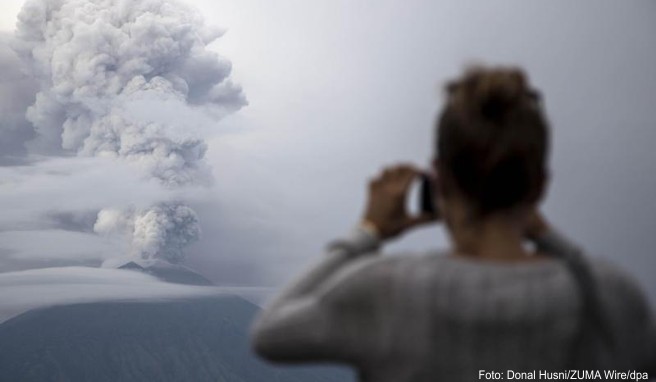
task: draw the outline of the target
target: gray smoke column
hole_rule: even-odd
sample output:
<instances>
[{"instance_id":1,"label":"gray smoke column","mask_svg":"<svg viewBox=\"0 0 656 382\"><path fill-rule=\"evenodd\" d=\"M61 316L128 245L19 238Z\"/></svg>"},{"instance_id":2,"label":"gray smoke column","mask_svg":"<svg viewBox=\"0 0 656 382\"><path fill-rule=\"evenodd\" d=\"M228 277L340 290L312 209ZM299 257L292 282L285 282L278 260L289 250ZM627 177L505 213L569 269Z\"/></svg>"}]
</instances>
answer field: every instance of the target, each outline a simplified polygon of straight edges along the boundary
<instances>
[{"instance_id":1,"label":"gray smoke column","mask_svg":"<svg viewBox=\"0 0 656 382\"><path fill-rule=\"evenodd\" d=\"M98 233L124 232L131 240L131 255L146 259L163 258L171 262L178 262L184 258L183 248L188 244L198 239L200 235L200 227L195 211L181 203L165 202L154 206L148 209L139 211L127 209L121 210L105 209L100 212L94 228Z\"/></svg>"},{"instance_id":2,"label":"gray smoke column","mask_svg":"<svg viewBox=\"0 0 656 382\"><path fill-rule=\"evenodd\" d=\"M20 12L13 47L39 85L35 103L27 110L27 118L34 126L36 137L28 146L31 152L53 155L103 156L129 162L140 168L145 176L155 178L166 188L173 189L210 184L210 172L204 160L206 145L193 120L144 117L139 112L140 106L151 109L151 114L189 110L211 116L214 121L247 104L241 89L230 81L231 63L206 47L222 35L222 31L208 27L198 12L174 0L30 0ZM195 212L178 200L156 201L150 208L137 209L124 206L113 206L100 212L94 228L98 233L125 232L130 239L133 255L145 258L162 258L176 262L182 258L183 247L200 236L200 227Z\"/></svg>"}]
</instances>

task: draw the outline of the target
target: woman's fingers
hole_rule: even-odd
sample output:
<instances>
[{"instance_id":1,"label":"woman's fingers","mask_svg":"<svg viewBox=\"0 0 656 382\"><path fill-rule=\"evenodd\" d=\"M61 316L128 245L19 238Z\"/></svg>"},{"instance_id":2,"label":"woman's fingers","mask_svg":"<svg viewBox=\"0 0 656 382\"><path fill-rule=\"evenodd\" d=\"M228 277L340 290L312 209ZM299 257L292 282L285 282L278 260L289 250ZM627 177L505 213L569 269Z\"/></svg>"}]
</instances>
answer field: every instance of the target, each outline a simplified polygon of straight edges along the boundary
<instances>
[{"instance_id":1,"label":"woman's fingers","mask_svg":"<svg viewBox=\"0 0 656 382\"><path fill-rule=\"evenodd\" d=\"M425 224L433 222L438 220L437 215L425 213L420 215L409 217L406 221L404 225L404 229L408 229Z\"/></svg>"},{"instance_id":2,"label":"woman's fingers","mask_svg":"<svg viewBox=\"0 0 656 382\"><path fill-rule=\"evenodd\" d=\"M435 220L432 216L425 215L415 216L409 216L406 210L405 203L406 198L413 181L424 172L410 164L400 164L384 168L380 175L369 182L370 192L364 218L368 222L374 224L383 237L391 237L397 235L407 228Z\"/></svg>"},{"instance_id":3,"label":"woman's fingers","mask_svg":"<svg viewBox=\"0 0 656 382\"><path fill-rule=\"evenodd\" d=\"M380 175L378 179L384 182L388 183L397 183L404 187L409 187L413 180L423 172L410 164L402 164L400 165L392 166L384 168Z\"/></svg>"},{"instance_id":4,"label":"woman's fingers","mask_svg":"<svg viewBox=\"0 0 656 382\"><path fill-rule=\"evenodd\" d=\"M413 167L407 166L408 167L403 167L399 169L399 181L403 189L407 191L412 183L412 182L422 173Z\"/></svg>"}]
</instances>

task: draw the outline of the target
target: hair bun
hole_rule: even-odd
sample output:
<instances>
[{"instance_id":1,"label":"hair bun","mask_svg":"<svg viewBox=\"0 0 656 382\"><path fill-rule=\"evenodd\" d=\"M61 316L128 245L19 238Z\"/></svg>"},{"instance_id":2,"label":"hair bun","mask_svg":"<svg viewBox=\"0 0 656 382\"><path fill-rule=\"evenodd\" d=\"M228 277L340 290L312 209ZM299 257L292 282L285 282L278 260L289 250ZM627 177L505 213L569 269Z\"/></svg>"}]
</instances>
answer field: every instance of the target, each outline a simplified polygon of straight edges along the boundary
<instances>
[{"instance_id":1,"label":"hair bun","mask_svg":"<svg viewBox=\"0 0 656 382\"><path fill-rule=\"evenodd\" d=\"M525 75L519 68L502 68L486 69L482 67L472 67L466 71L464 78L459 83L453 84L448 88L451 93L460 93L461 100L466 105L470 111L480 115L484 118L497 122L501 120L513 110L519 106L529 92Z\"/></svg>"},{"instance_id":2,"label":"hair bun","mask_svg":"<svg viewBox=\"0 0 656 382\"><path fill-rule=\"evenodd\" d=\"M501 212L507 212L534 206L539 202L545 189L549 146L549 126L544 114L539 93L533 89L523 71L519 67L469 67L462 76L447 84L447 99L438 119L436 143L436 164L439 170L448 175L443 188L448 193L452 191L461 194L467 208L475 220Z\"/></svg>"}]
</instances>

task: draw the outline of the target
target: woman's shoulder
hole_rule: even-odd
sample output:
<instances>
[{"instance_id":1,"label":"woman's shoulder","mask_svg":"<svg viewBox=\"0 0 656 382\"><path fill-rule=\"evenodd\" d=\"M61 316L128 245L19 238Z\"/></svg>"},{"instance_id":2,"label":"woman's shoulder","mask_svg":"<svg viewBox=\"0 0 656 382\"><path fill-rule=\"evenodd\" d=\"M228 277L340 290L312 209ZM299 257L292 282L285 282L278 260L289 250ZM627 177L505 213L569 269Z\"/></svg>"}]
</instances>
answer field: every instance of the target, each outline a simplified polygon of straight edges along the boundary
<instances>
[{"instance_id":1,"label":"woman's shoulder","mask_svg":"<svg viewBox=\"0 0 656 382\"><path fill-rule=\"evenodd\" d=\"M612 305L620 307L628 314L632 311L643 314L649 309L647 299L642 287L638 280L633 276L623 267L608 258L596 257L588 257L588 263L595 277L600 297L607 305Z\"/></svg>"},{"instance_id":2,"label":"woman's shoulder","mask_svg":"<svg viewBox=\"0 0 656 382\"><path fill-rule=\"evenodd\" d=\"M630 359L637 359L642 360L640 364L644 366L653 365L656 358L656 323L654 319L654 312L639 281L625 269L613 261L603 258L592 258L589 262L596 279L599 300L611 326L617 338L621 339L622 351Z\"/></svg>"},{"instance_id":3,"label":"woman's shoulder","mask_svg":"<svg viewBox=\"0 0 656 382\"><path fill-rule=\"evenodd\" d=\"M525 285L538 286L542 280L551 292L562 291L567 294L576 285L566 265L557 258L513 263L474 260L450 255L444 250L431 250L421 252L409 252L363 256L349 264L333 281L333 286L341 285L337 289L353 289L379 291L381 285L397 285L408 284L404 280L412 280L411 284L429 283L438 288L446 283L450 288L455 284L487 285L489 289L498 287L506 291L515 288L523 289ZM648 304L639 282L624 269L612 261L605 258L586 256L586 261L596 281L600 296L606 305L615 305L644 311Z\"/></svg>"},{"instance_id":4,"label":"woman's shoulder","mask_svg":"<svg viewBox=\"0 0 656 382\"><path fill-rule=\"evenodd\" d=\"M554 258L548 258L532 261L503 261L472 259L461 256L455 256L445 249L433 249L422 251L409 251L386 254L380 254L373 256L364 256L351 263L346 274L357 277L368 275L378 277L395 277L405 274L418 272L430 274L435 277L440 277L445 274L462 273L472 274L473 279L476 274L484 276L495 274L508 276L513 275L531 277L565 272L565 265L560 261ZM461 280L466 281L468 277Z\"/></svg>"},{"instance_id":5,"label":"woman's shoulder","mask_svg":"<svg viewBox=\"0 0 656 382\"><path fill-rule=\"evenodd\" d=\"M636 280L624 267L614 260L606 257L586 255L587 261L595 275L600 279L606 280L608 282L626 283L633 284Z\"/></svg>"},{"instance_id":6,"label":"woman's shoulder","mask_svg":"<svg viewBox=\"0 0 656 382\"><path fill-rule=\"evenodd\" d=\"M433 252L404 252L387 254L375 253L360 256L352 260L335 274L325 285L323 294L327 297L346 297L350 300L357 299L368 299L375 295L377 299L391 297L392 291L398 291L408 278L414 278L418 272L429 272L431 276L436 276L433 270L440 267L427 264L439 262L442 256Z\"/></svg>"}]
</instances>

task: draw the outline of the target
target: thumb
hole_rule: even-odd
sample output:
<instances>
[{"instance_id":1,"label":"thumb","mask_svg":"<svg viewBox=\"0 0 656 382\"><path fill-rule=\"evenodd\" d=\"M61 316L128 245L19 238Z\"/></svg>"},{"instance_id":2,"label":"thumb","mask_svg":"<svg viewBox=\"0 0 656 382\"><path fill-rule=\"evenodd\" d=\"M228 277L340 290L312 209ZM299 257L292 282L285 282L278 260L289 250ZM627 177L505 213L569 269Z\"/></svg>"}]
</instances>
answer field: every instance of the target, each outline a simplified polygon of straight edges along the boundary
<instances>
[{"instance_id":1,"label":"thumb","mask_svg":"<svg viewBox=\"0 0 656 382\"><path fill-rule=\"evenodd\" d=\"M438 218L434 214L426 213L422 213L422 214L410 217L407 218L403 225L405 229L406 229L421 225L436 221Z\"/></svg>"}]
</instances>

